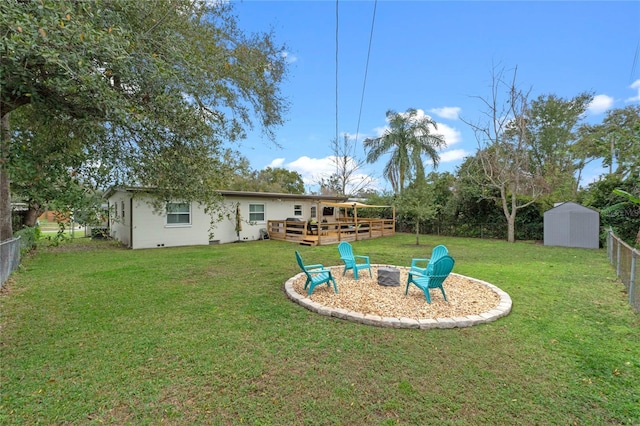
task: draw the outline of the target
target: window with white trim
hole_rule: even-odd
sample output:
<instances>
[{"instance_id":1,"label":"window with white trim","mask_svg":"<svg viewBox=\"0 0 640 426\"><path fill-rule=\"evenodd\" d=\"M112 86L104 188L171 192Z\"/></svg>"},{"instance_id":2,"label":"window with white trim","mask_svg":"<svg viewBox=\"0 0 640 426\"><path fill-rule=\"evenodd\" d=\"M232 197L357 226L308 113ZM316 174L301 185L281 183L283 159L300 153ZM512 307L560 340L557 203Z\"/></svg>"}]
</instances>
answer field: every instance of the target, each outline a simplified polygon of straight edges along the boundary
<instances>
[{"instance_id":1,"label":"window with white trim","mask_svg":"<svg viewBox=\"0 0 640 426\"><path fill-rule=\"evenodd\" d=\"M191 208L190 203L178 202L168 202L167 205L167 225L186 225L191 224Z\"/></svg>"},{"instance_id":2,"label":"window with white trim","mask_svg":"<svg viewBox=\"0 0 640 426\"><path fill-rule=\"evenodd\" d=\"M299 205L294 205L294 216L303 216L302 205L297 204Z\"/></svg>"},{"instance_id":3,"label":"window with white trim","mask_svg":"<svg viewBox=\"0 0 640 426\"><path fill-rule=\"evenodd\" d=\"M121 201L121 205L122 223L123 225L127 223L124 222L126 221L125 206L125 202L123 201Z\"/></svg>"},{"instance_id":4,"label":"window with white trim","mask_svg":"<svg viewBox=\"0 0 640 426\"><path fill-rule=\"evenodd\" d=\"M310 217L315 219L316 217L317 219L317 206L313 205L315 206L311 206L310 211Z\"/></svg>"},{"instance_id":5,"label":"window with white trim","mask_svg":"<svg viewBox=\"0 0 640 426\"><path fill-rule=\"evenodd\" d=\"M249 204L249 221L252 222L264 222L265 220L265 205L263 204Z\"/></svg>"}]
</instances>

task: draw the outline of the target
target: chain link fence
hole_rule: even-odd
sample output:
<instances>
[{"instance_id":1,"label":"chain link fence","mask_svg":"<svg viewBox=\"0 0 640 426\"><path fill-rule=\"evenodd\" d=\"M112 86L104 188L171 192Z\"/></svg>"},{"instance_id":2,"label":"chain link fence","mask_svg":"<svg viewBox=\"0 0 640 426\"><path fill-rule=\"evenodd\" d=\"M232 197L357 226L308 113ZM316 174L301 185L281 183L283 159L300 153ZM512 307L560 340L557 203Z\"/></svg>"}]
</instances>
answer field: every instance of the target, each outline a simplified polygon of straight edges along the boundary
<instances>
[{"instance_id":1,"label":"chain link fence","mask_svg":"<svg viewBox=\"0 0 640 426\"><path fill-rule=\"evenodd\" d=\"M630 303L637 312L640 312L640 289L638 289L638 277L640 273L638 270L638 259L640 259L640 252L630 246L614 235L613 230L607 231L607 252L610 263L615 266L617 275L626 287Z\"/></svg>"},{"instance_id":2,"label":"chain link fence","mask_svg":"<svg viewBox=\"0 0 640 426\"><path fill-rule=\"evenodd\" d=\"M20 264L20 237L7 240L0 243L0 288L1 288L14 270L17 269Z\"/></svg>"}]
</instances>

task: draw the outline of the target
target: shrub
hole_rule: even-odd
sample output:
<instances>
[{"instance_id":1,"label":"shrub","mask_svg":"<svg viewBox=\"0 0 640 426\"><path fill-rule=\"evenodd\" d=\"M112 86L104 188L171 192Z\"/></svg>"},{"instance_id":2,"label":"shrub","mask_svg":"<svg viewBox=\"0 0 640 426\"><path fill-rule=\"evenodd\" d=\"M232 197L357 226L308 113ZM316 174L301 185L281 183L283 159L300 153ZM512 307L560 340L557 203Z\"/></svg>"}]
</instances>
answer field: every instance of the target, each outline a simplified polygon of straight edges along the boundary
<instances>
[{"instance_id":1,"label":"shrub","mask_svg":"<svg viewBox=\"0 0 640 426\"><path fill-rule=\"evenodd\" d=\"M14 237L20 237L20 247L21 255L37 248L37 242L42 234L38 226L34 227L25 227L14 233Z\"/></svg>"}]
</instances>

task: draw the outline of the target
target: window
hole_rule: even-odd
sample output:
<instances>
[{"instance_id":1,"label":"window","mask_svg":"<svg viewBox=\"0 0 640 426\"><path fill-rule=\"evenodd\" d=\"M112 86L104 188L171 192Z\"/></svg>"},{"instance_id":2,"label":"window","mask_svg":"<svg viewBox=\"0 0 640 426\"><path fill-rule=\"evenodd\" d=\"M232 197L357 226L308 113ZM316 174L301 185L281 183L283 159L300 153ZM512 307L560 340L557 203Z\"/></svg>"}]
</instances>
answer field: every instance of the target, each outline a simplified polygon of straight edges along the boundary
<instances>
[{"instance_id":1,"label":"window","mask_svg":"<svg viewBox=\"0 0 640 426\"><path fill-rule=\"evenodd\" d=\"M310 213L310 217L313 218L317 218L317 206L311 206Z\"/></svg>"},{"instance_id":2,"label":"window","mask_svg":"<svg viewBox=\"0 0 640 426\"><path fill-rule=\"evenodd\" d=\"M121 208L122 220L122 224L125 224L126 219L125 208L125 202L123 201L121 201Z\"/></svg>"},{"instance_id":3,"label":"window","mask_svg":"<svg viewBox=\"0 0 640 426\"><path fill-rule=\"evenodd\" d=\"M334 214L334 207L330 207L326 206L324 207L323 208L323 216L333 216Z\"/></svg>"},{"instance_id":4,"label":"window","mask_svg":"<svg viewBox=\"0 0 640 426\"><path fill-rule=\"evenodd\" d=\"M190 224L191 222L190 203L167 203L167 225L171 225Z\"/></svg>"},{"instance_id":5,"label":"window","mask_svg":"<svg viewBox=\"0 0 640 426\"><path fill-rule=\"evenodd\" d=\"M249 221L252 222L264 222L265 220L265 205L263 204L249 204Z\"/></svg>"},{"instance_id":6,"label":"window","mask_svg":"<svg viewBox=\"0 0 640 426\"><path fill-rule=\"evenodd\" d=\"M117 218L118 218L118 204L116 201L114 204L114 217Z\"/></svg>"},{"instance_id":7,"label":"window","mask_svg":"<svg viewBox=\"0 0 640 426\"><path fill-rule=\"evenodd\" d=\"M294 216L301 216L303 215L302 210L302 205L294 205Z\"/></svg>"}]
</instances>

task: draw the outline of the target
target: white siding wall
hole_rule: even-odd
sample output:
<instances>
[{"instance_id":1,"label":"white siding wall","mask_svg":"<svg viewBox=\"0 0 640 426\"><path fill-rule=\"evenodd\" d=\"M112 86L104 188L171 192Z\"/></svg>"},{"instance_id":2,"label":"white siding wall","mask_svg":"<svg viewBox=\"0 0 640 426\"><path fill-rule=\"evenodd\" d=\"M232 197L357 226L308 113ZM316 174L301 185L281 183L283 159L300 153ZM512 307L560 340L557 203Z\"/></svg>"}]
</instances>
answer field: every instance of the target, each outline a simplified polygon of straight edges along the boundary
<instances>
[{"instance_id":1,"label":"white siding wall","mask_svg":"<svg viewBox=\"0 0 640 426\"><path fill-rule=\"evenodd\" d=\"M133 249L195 245L209 245L209 231L210 217L198 203L191 202L191 224L167 224L166 211L155 212L153 206L141 198L135 198L133 202L134 208Z\"/></svg>"},{"instance_id":2,"label":"white siding wall","mask_svg":"<svg viewBox=\"0 0 640 426\"><path fill-rule=\"evenodd\" d=\"M196 203L191 203L191 224L167 225L166 212L155 212L153 206L148 203L149 198L139 197L133 198L133 213L131 207L131 194L123 191L118 191L109 198L111 236L126 246L134 249L194 245L207 245L209 241L209 230L210 216ZM122 206L124 202L125 216L122 216ZM133 229L130 228L133 222Z\"/></svg>"},{"instance_id":3,"label":"white siding wall","mask_svg":"<svg viewBox=\"0 0 640 426\"><path fill-rule=\"evenodd\" d=\"M130 204L131 194L119 191L109 198L109 210L110 234L112 238L116 239L126 246L131 247L130 235L131 217ZM125 208L124 211L125 216L124 217L122 208L123 204Z\"/></svg>"},{"instance_id":4,"label":"white siding wall","mask_svg":"<svg viewBox=\"0 0 640 426\"><path fill-rule=\"evenodd\" d=\"M283 220L287 218L296 217L304 221L311 220L311 206L317 206L316 220L322 221L322 206L307 200L296 200L272 198L257 198L229 196L225 197L226 208L223 219L211 227L211 216L204 211L204 207L195 202L191 203L191 224L167 224L166 211L156 212L147 198L138 195L132 199L132 193L118 190L109 199L111 236L132 249L195 245L208 245L211 240L221 243L230 243L238 240L235 230L235 216L236 206L239 202L242 221L242 229L239 240L248 241L260 239L260 229L267 229L267 220ZM250 222L249 204L264 204L264 220ZM294 205L302 206L302 215L296 215ZM125 218L121 217L123 204L125 208ZM327 221L334 221L333 217L327 217ZM118 216L114 217L117 210Z\"/></svg>"},{"instance_id":5,"label":"white siding wall","mask_svg":"<svg viewBox=\"0 0 640 426\"><path fill-rule=\"evenodd\" d=\"M240 240L248 241L260 239L260 229L267 229L267 220L283 220L287 218L298 217L300 220L307 221L311 220L311 207L316 204L310 201L280 199L236 197L225 197L229 218L225 217L222 221L217 223L213 229L214 234L213 239L223 243L236 242L238 238L235 231L235 207L239 202L242 221L242 230L240 233ZM249 204L260 204L264 205L265 217L264 221L249 222ZM302 215L294 216L294 205L302 205ZM319 207L317 215L321 216L323 208ZM315 219L319 221L323 218L319 217Z\"/></svg>"}]
</instances>

